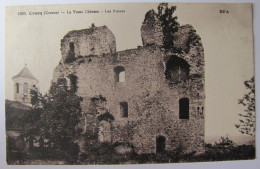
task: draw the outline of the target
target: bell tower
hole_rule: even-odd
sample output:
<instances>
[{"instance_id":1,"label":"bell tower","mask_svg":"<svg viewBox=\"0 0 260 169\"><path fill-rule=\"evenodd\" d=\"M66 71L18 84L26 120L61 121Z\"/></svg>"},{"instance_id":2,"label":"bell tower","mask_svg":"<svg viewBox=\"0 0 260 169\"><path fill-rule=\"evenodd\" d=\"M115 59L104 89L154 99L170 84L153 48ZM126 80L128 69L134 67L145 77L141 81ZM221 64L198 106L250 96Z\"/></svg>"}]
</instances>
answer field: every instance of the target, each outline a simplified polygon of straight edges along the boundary
<instances>
[{"instance_id":1,"label":"bell tower","mask_svg":"<svg viewBox=\"0 0 260 169\"><path fill-rule=\"evenodd\" d=\"M16 76L15 75L12 79L14 82L14 101L17 101L25 105L31 106L31 101L30 90L33 89L37 89L38 87L38 80L35 78L27 67L26 63L24 67Z\"/></svg>"}]
</instances>

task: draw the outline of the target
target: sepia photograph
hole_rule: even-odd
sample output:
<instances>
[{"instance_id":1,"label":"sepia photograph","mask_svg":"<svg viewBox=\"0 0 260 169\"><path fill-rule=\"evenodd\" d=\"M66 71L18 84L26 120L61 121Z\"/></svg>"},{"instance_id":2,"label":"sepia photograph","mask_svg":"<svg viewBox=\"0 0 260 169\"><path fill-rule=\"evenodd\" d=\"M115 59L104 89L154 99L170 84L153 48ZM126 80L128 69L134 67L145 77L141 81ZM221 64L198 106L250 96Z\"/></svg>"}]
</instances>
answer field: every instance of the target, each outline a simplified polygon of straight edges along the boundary
<instances>
[{"instance_id":1,"label":"sepia photograph","mask_svg":"<svg viewBox=\"0 0 260 169\"><path fill-rule=\"evenodd\" d=\"M6 157L6 165L65 165L162 164L248 160L256 160L256 138L255 69L253 23L253 3L176 3L156 2L150 3L104 3L9 6L5 6L5 72L4 76L5 94L4 100Z\"/></svg>"}]
</instances>

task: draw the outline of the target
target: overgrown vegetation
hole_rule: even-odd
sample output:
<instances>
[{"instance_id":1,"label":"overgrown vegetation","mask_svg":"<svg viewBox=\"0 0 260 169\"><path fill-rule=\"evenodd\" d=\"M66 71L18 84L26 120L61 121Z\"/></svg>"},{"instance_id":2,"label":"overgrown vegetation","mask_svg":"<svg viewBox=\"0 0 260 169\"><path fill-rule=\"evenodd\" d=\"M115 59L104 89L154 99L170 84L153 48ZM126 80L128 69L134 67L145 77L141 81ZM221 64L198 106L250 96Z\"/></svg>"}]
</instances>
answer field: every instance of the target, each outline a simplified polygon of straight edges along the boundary
<instances>
[{"instance_id":1,"label":"overgrown vegetation","mask_svg":"<svg viewBox=\"0 0 260 169\"><path fill-rule=\"evenodd\" d=\"M175 151L165 151L161 153L155 154L145 154L130 156L135 158L129 158L132 160L139 163L170 163L191 162L198 162L217 161L238 160L243 160L254 159L255 157L255 147L251 145L235 145L234 142L227 137L221 137L220 140L213 145L211 144L206 144L205 147L205 151L204 153L196 154L196 152L184 153L183 152L183 147L179 146Z\"/></svg>"},{"instance_id":2,"label":"overgrown vegetation","mask_svg":"<svg viewBox=\"0 0 260 169\"><path fill-rule=\"evenodd\" d=\"M28 159L57 160L61 160L65 161L70 164L76 163L78 159L79 147L76 142L81 132L81 130L77 128L81 114L81 109L80 104L81 98L76 95L77 85L77 78L71 74L69 77L71 81L71 85L72 86L68 87L66 78L60 78L57 83L52 83L48 94L44 95L40 94L38 91L31 91L32 101L32 108L28 115L23 118L29 117L26 124L31 124L27 129L21 136L25 141L29 148L26 152ZM13 145L10 150L14 150ZM12 144L11 140L8 144Z\"/></svg>"},{"instance_id":3,"label":"overgrown vegetation","mask_svg":"<svg viewBox=\"0 0 260 169\"><path fill-rule=\"evenodd\" d=\"M100 102L105 102L108 100L106 98L101 95L96 96L98 97L93 97L92 96L91 101L95 103Z\"/></svg>"},{"instance_id":4,"label":"overgrown vegetation","mask_svg":"<svg viewBox=\"0 0 260 169\"><path fill-rule=\"evenodd\" d=\"M246 107L247 108L243 111L245 112L238 115L242 118L238 121L240 122L234 126L239 129L239 130L242 134L246 134L250 135L254 137L255 135L256 116L255 107L255 80L253 76L251 79L244 82L244 84L247 90L249 90L250 91L246 94L245 94L243 98L239 100L239 104L240 104Z\"/></svg>"},{"instance_id":5,"label":"overgrown vegetation","mask_svg":"<svg viewBox=\"0 0 260 169\"><path fill-rule=\"evenodd\" d=\"M157 163L170 163L193 162L219 161L236 160L246 160L255 158L255 147L251 145L240 145L238 146L234 144L234 142L227 137L221 137L220 140L213 145L211 144L205 144L205 153L196 154L196 152L184 153L182 145L178 147L173 151L164 151L160 153L142 154L138 154L133 152L126 154L119 154L115 151L115 147L121 144L99 143L95 144L89 147L87 153L82 154L81 159L82 164L128 164Z\"/></svg>"},{"instance_id":6,"label":"overgrown vegetation","mask_svg":"<svg viewBox=\"0 0 260 169\"><path fill-rule=\"evenodd\" d=\"M202 154L196 158L195 159L195 160L206 161L217 161L236 160L241 160L254 159L255 157L255 147L252 145L236 145L232 140L227 137L221 137L219 140L219 142L215 142L215 144L214 145L210 144L206 144L205 146L206 150L204 154Z\"/></svg>"},{"instance_id":7,"label":"overgrown vegetation","mask_svg":"<svg viewBox=\"0 0 260 169\"><path fill-rule=\"evenodd\" d=\"M160 3L158 7L158 11L159 19L161 22L163 34L163 47L166 49L171 49L174 47L173 40L173 34L178 31L179 24L177 21L177 16L173 16L173 15L176 10L176 6L174 6L168 7L168 3Z\"/></svg>"},{"instance_id":8,"label":"overgrown vegetation","mask_svg":"<svg viewBox=\"0 0 260 169\"><path fill-rule=\"evenodd\" d=\"M7 137L7 151L6 156L7 164L11 164L16 161L19 163L17 164L23 164L24 161L28 159L27 154L25 151L25 144L22 138L20 137L19 137L16 139L15 139L11 137Z\"/></svg>"},{"instance_id":9,"label":"overgrown vegetation","mask_svg":"<svg viewBox=\"0 0 260 169\"><path fill-rule=\"evenodd\" d=\"M114 120L114 116L108 112L107 112L103 114L102 114L97 117L100 122L103 120L109 122L113 121Z\"/></svg>"}]
</instances>

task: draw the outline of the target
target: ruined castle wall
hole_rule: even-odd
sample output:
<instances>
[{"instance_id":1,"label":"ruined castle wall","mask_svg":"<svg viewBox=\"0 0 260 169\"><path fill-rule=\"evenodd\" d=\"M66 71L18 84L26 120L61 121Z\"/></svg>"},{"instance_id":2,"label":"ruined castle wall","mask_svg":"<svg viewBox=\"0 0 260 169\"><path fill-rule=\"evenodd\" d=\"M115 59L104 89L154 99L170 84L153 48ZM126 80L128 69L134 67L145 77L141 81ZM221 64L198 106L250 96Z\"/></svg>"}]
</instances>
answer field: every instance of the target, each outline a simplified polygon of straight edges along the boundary
<instances>
[{"instance_id":1,"label":"ruined castle wall","mask_svg":"<svg viewBox=\"0 0 260 169\"><path fill-rule=\"evenodd\" d=\"M89 98L101 95L107 99L107 103L106 107L115 118L112 124L111 131L111 136L112 142L121 141L127 141L133 144L137 153L156 153L156 136L164 136L166 139L166 150L174 150L181 146L184 147L186 152L199 151L203 150L204 132L204 116L201 111L204 106L204 93L201 94L205 87L199 88L204 82L203 78L199 77L177 84L170 84L165 77L165 60L167 58L160 49L154 46L149 46L136 49L119 52L102 56L81 58L70 64L60 64L56 69L54 75L54 80L61 76L66 76L71 73L75 74L78 78L78 95L83 98L82 107L83 112L87 113L89 105ZM179 99L184 97L189 99L189 110L190 115L189 119L179 119ZM115 72L114 70L116 66L121 66L125 68L125 82L116 82ZM120 117L119 104L122 100L128 103L128 118ZM193 72L196 64L190 58L189 63L191 66L191 72ZM197 57L203 57L202 55Z\"/></svg>"},{"instance_id":2,"label":"ruined castle wall","mask_svg":"<svg viewBox=\"0 0 260 169\"><path fill-rule=\"evenodd\" d=\"M148 11L145 17L145 19L141 28L141 32L143 44L143 46L148 46L153 44L154 45L162 46L163 44L163 34L162 30L161 23L158 18L157 14L152 10L150 11Z\"/></svg>"},{"instance_id":3,"label":"ruined castle wall","mask_svg":"<svg viewBox=\"0 0 260 169\"><path fill-rule=\"evenodd\" d=\"M193 90L196 83L192 84L191 82L190 86L191 92L186 92L187 89L179 90L182 88L178 87L174 89L156 92L149 95L145 95L136 101L137 107L136 111L139 116L136 127L136 132L134 133L133 140L135 144L135 151L141 153L156 153L156 136L164 136L166 139L166 150L174 150L181 146L183 147L185 152L200 151L203 149L204 133L204 121L202 112L197 112L198 102L193 95L196 91ZM190 101L190 119L179 119L179 99L183 97L188 97ZM138 108L144 108L139 111ZM199 100L202 102L204 100Z\"/></svg>"},{"instance_id":4,"label":"ruined castle wall","mask_svg":"<svg viewBox=\"0 0 260 169\"><path fill-rule=\"evenodd\" d=\"M93 26L89 29L82 30L78 31L72 31L67 34L61 41L61 45L62 61L64 62L68 56L70 54L74 54L75 58L82 57L90 55L99 55L116 52L116 43L115 38L113 34L106 26L98 27Z\"/></svg>"},{"instance_id":5,"label":"ruined castle wall","mask_svg":"<svg viewBox=\"0 0 260 169\"><path fill-rule=\"evenodd\" d=\"M190 70L190 74L191 74L199 76L204 77L205 70L204 72L205 67L204 54L204 50L202 45L201 38L196 34L196 30L190 25L182 25L174 35L174 42L173 40L174 45L178 50L182 50L182 53L176 55L186 60L190 65L191 66Z\"/></svg>"},{"instance_id":6,"label":"ruined castle wall","mask_svg":"<svg viewBox=\"0 0 260 169\"><path fill-rule=\"evenodd\" d=\"M93 27L89 29L69 32L61 41L62 62L55 68L53 81L56 81L60 77L68 78L70 73L78 77L78 87L77 94L84 99L81 103L83 113L81 124L84 132L89 132L96 133L100 141L106 141L110 142L125 141L131 143L134 147L135 152L140 153L156 153L156 144L158 136L163 136L165 139L166 150L170 151L182 148L183 152L203 151L204 137L204 102L205 98L204 53L203 47L199 37L194 29L191 25L186 25L180 26L177 32L173 34L174 39L173 44L175 50L164 50L160 48L163 44L163 36L161 24L158 18L158 14L151 10L146 14L144 22L141 28L141 33L144 47L139 47L135 49L116 52L115 39L113 34L106 26L102 27ZM183 67L179 66L179 73L188 67L189 74L189 78L184 78L179 81L175 81L166 77L167 66L172 66L176 63L166 64L174 58L178 58L176 61L189 65ZM100 95L108 100L104 106L114 117L114 121L111 123L97 120L97 116L105 112L102 110L94 110L91 99ZM180 106L180 99L188 100L189 108L189 119L181 119L179 114ZM120 105L121 102L127 102L128 113L127 117L122 116ZM125 76L123 82L119 82L118 72L124 71L120 76ZM73 62L66 63L66 58L73 55L74 58ZM170 70L176 70L175 67ZM173 72L175 76L178 73Z\"/></svg>"}]
</instances>

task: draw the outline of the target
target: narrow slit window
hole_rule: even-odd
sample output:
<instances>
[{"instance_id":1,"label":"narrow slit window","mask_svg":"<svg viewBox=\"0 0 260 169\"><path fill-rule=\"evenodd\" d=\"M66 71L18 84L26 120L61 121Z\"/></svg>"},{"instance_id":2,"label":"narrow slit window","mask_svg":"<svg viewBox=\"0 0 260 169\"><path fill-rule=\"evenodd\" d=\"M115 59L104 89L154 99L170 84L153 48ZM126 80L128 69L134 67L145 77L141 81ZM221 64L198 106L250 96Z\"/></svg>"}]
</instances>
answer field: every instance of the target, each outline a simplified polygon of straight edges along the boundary
<instances>
[{"instance_id":1,"label":"narrow slit window","mask_svg":"<svg viewBox=\"0 0 260 169\"><path fill-rule=\"evenodd\" d=\"M69 45L70 49L70 52L74 54L75 49L73 41L72 43L71 41Z\"/></svg>"},{"instance_id":2,"label":"narrow slit window","mask_svg":"<svg viewBox=\"0 0 260 169\"><path fill-rule=\"evenodd\" d=\"M16 83L16 93L19 93L19 83Z\"/></svg>"}]
</instances>

